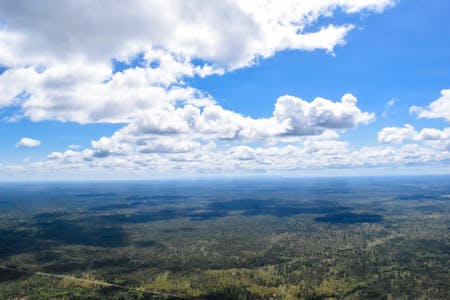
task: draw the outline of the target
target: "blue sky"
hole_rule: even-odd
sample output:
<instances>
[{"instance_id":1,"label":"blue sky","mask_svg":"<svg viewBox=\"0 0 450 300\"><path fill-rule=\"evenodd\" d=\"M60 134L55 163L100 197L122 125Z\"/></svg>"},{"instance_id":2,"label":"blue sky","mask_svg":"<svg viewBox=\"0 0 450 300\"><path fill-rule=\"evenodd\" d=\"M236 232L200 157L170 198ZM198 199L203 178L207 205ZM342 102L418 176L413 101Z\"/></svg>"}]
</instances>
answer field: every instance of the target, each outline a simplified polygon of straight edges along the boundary
<instances>
[{"instance_id":1,"label":"blue sky","mask_svg":"<svg viewBox=\"0 0 450 300\"><path fill-rule=\"evenodd\" d=\"M367 16L362 19L356 17L356 21L360 28L349 34L346 45L335 48L335 56L328 55L321 51L308 52L286 51L277 54L273 57L263 61L255 68L244 69L224 75L194 80L193 85L203 90L209 91L224 107L255 117L263 117L272 114L274 99L284 94L297 95L311 100L318 96L330 99L339 99L343 94L350 92L358 97L361 107L378 115L378 121L351 133L358 135L357 139L366 144L377 144L376 132L386 126L402 126L406 123L415 123L419 126L445 126L444 120L418 120L407 112L411 105L426 105L439 96L440 90L449 86L450 70L450 22L447 13L450 9L450 3L445 1L399 1L395 7L380 14ZM389 99L399 100L385 118L381 116Z\"/></svg>"},{"instance_id":2,"label":"blue sky","mask_svg":"<svg viewBox=\"0 0 450 300\"><path fill-rule=\"evenodd\" d=\"M332 0L315 5L300 0L256 5L253 1L235 1L213 4L200 1L187 5L181 1L136 1L125 10L118 5L107 7L96 16L83 15L85 10L100 3L80 4L75 1L61 1L61 7L52 7L45 1L38 7L26 1L1 3L0 67L0 179L142 178L217 175L249 175L260 174L293 176L312 175L380 174L397 172L412 174L449 171L450 131L450 86L450 21L447 15L450 5L449 1L367 1L366 6L357 1L346 0L340 7ZM268 27L275 19L279 27L273 32ZM340 100L349 93L357 102ZM168 19L158 19L158 8ZM114 14L124 19L122 24Z\"/></svg>"}]
</instances>

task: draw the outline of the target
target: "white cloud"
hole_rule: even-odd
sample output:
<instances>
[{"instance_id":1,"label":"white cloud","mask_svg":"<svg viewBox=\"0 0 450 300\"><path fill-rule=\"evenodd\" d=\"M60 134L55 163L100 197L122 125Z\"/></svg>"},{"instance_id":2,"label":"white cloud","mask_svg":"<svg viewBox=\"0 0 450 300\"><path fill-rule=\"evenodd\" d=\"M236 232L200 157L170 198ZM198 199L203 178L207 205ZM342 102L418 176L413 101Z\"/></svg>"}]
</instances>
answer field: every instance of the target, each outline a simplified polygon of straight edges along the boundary
<instances>
[{"instance_id":1,"label":"white cloud","mask_svg":"<svg viewBox=\"0 0 450 300\"><path fill-rule=\"evenodd\" d=\"M252 148L247 146L237 146L235 147L229 149L231 150L229 150L232 157L238 160L252 160L256 157Z\"/></svg>"},{"instance_id":2,"label":"white cloud","mask_svg":"<svg viewBox=\"0 0 450 300\"><path fill-rule=\"evenodd\" d=\"M139 67L112 74L109 65L91 65L81 63L51 66L42 70L35 67L26 67L6 70L0 77L0 103L8 103L12 104L18 95L25 94L20 101L23 115L34 121L48 120L71 121L82 123L102 122L119 123L124 123L135 117L143 111L150 111L172 107L178 100L201 106L213 102L209 97L194 89L183 85L180 81L183 76L193 75L198 70L191 63L181 60L161 50L148 52L149 59L158 59L159 67L155 69L150 67L146 68Z\"/></svg>"},{"instance_id":3,"label":"white cloud","mask_svg":"<svg viewBox=\"0 0 450 300\"><path fill-rule=\"evenodd\" d=\"M384 128L379 132L378 133L378 142L383 143L393 143L400 144L404 142L406 140L410 140L415 139L416 135L417 137L417 132L415 131L413 126L409 124L406 124L405 127L388 127Z\"/></svg>"},{"instance_id":4,"label":"white cloud","mask_svg":"<svg viewBox=\"0 0 450 300\"><path fill-rule=\"evenodd\" d=\"M121 156L93 157L91 151L76 152L69 150L62 153L51 153L48 161L29 164L33 168L44 170L54 169L63 170L92 170L101 171L106 169L121 170L132 170L146 174L163 174L172 172L176 170L176 175L201 174L205 172L217 172L224 174L239 172L249 173L256 172L299 172L323 169L344 168L395 167L409 165L423 165L435 162L441 163L450 160L450 152L430 146L423 146L416 144L407 144L396 147L389 146L363 147L357 150L351 150L346 142L334 140L322 141L312 141L308 139L296 145L265 147L243 145L232 147L228 149L212 148L208 145L201 146L187 153L141 153L137 152L128 156Z\"/></svg>"},{"instance_id":5,"label":"white cloud","mask_svg":"<svg viewBox=\"0 0 450 300\"><path fill-rule=\"evenodd\" d=\"M310 102L291 96L284 96L277 99L272 117L256 119L238 114L232 111L223 109L220 105L207 105L201 109L190 105L175 109L160 111L150 114L143 114L137 119L119 131L121 135L145 138L145 135L188 135L192 138L233 140L237 139L252 140L265 139L273 137L319 135L329 130L341 130L353 128L359 125L369 123L375 119L374 114L361 111L356 105L357 101L353 95L345 94L340 102L335 102L322 98L317 98Z\"/></svg>"},{"instance_id":6,"label":"white cloud","mask_svg":"<svg viewBox=\"0 0 450 300\"><path fill-rule=\"evenodd\" d=\"M13 2L0 2L0 18L5 24L0 36L1 49L0 60L7 65L46 64L50 61L64 61L71 60L75 57L89 61L104 61L113 57L127 57L150 47L159 47L186 57L201 58L229 68L246 66L258 57L270 57L274 52L286 49L325 49L331 52L335 45L342 43L346 34L352 27L348 25L328 25L314 32L307 31L307 27L323 16L329 16L339 9L348 14L358 13L362 11L380 12L394 4L394 0L332 0L310 1L301 0L277 1L242 0L220 1L192 0L188 2L181 0L130 0L126 2L83 1L69 0L55 2L50 0L35 2L19 0Z\"/></svg>"},{"instance_id":7,"label":"white cloud","mask_svg":"<svg viewBox=\"0 0 450 300\"><path fill-rule=\"evenodd\" d=\"M450 155L449 151L442 151L439 149L435 149L431 147L426 147L416 144L406 144L399 147L364 147L357 151L354 151L351 158L350 166L402 166L410 164L424 164L435 161L436 162L440 162L450 159Z\"/></svg>"},{"instance_id":8,"label":"white cloud","mask_svg":"<svg viewBox=\"0 0 450 300\"><path fill-rule=\"evenodd\" d=\"M432 102L425 108L418 106L412 106L409 108L410 113L417 114L418 118L442 118L449 122L450 122L450 89L445 89L441 91L441 97L436 100Z\"/></svg>"},{"instance_id":9,"label":"white cloud","mask_svg":"<svg viewBox=\"0 0 450 300\"><path fill-rule=\"evenodd\" d=\"M322 16L330 17L336 10L351 14L362 12L380 12L394 4L394 0L371 0L273 1L235 0L231 1L131 0L126 2L82 1L68 0L55 2L48 0L34 2L19 0L13 2L0 2L0 60L0 64L10 68L0 76L0 106L19 105L22 109L11 119L17 119L24 115L34 121L53 120L87 123L98 122L127 123L141 112L151 112L172 107L178 101L202 107L213 102L207 95L186 85L183 79L187 77L222 74L226 71L253 65L258 59L270 57L275 53L287 49L308 50L323 49L331 53L335 46L344 43L346 34L354 27L350 24L341 25L329 24L315 31L307 30ZM130 69L113 74L112 59L130 63L138 54L143 62ZM209 63L193 64L193 58Z\"/></svg>"},{"instance_id":10,"label":"white cloud","mask_svg":"<svg viewBox=\"0 0 450 300\"><path fill-rule=\"evenodd\" d=\"M279 98L275 106L274 117L278 123L284 124L288 123L288 130L282 134L293 135L314 135L322 133L326 129L344 129L353 128L360 124L366 124L375 120L375 115L371 113L363 112L356 106L357 99L352 94L347 94L342 97L341 102L334 102L320 97L313 100L312 102L308 102L296 97L286 96Z\"/></svg>"},{"instance_id":11,"label":"white cloud","mask_svg":"<svg viewBox=\"0 0 450 300\"><path fill-rule=\"evenodd\" d=\"M26 137L25 137L20 140L20 141L16 143L16 147L23 147L28 148L37 147L41 145L41 141L39 140L34 139Z\"/></svg>"},{"instance_id":12,"label":"white cloud","mask_svg":"<svg viewBox=\"0 0 450 300\"><path fill-rule=\"evenodd\" d=\"M205 170L229 170L235 168L256 170L261 169L267 170L271 168L283 170L307 167L323 167L341 164L348 153L347 142L334 140L339 137L338 132L373 120L373 115L359 110L356 106L356 98L347 94L339 102L318 98L310 102L290 96L285 96L278 99L272 117L257 119L246 117L216 105L210 105L200 108L190 105L170 110L164 110L150 114L144 114L115 132L111 137L105 137L92 141L90 147L82 150L72 149L62 152L53 152L48 157L48 161L32 164L37 168L54 168L59 164L65 169L88 168L96 169L111 168L127 168L139 170L157 168L159 173L174 168L180 168L194 172ZM253 143L260 144L256 148L249 146Z\"/></svg>"},{"instance_id":13,"label":"white cloud","mask_svg":"<svg viewBox=\"0 0 450 300\"><path fill-rule=\"evenodd\" d=\"M403 127L387 127L382 129L378 134L378 141L381 143L386 143L401 144L406 141L410 141L423 143L436 149L450 150L450 127L441 130L433 128L424 128L420 131L416 131L412 125L407 124Z\"/></svg>"},{"instance_id":14,"label":"white cloud","mask_svg":"<svg viewBox=\"0 0 450 300\"><path fill-rule=\"evenodd\" d=\"M418 140L425 141L441 140L445 140L450 138L450 128L445 128L444 130L440 130L432 128L425 128L420 131L420 132L417 137Z\"/></svg>"},{"instance_id":15,"label":"white cloud","mask_svg":"<svg viewBox=\"0 0 450 300\"><path fill-rule=\"evenodd\" d=\"M283 170L310 167L326 167L350 163L348 146L346 142L334 140L339 136L338 132L374 121L374 115L360 110L356 105L358 99L347 93L338 103L319 97L310 102L291 96L284 96L277 99L272 117L256 119L238 114L214 104L201 108L189 105L169 110L162 110L149 114L143 114L117 131L110 137L105 137L92 141L90 148L79 151L56 152L49 155L49 162L58 162L72 167L87 166L96 168L129 166L138 169L156 166L160 171L176 168L195 170L226 169L238 168L255 170L260 169L268 170L272 168ZM251 147L248 143L258 143L259 147Z\"/></svg>"},{"instance_id":16,"label":"white cloud","mask_svg":"<svg viewBox=\"0 0 450 300\"><path fill-rule=\"evenodd\" d=\"M256 119L244 116L216 105L210 105L200 108L190 105L182 107L142 114L135 120L118 130L110 137L103 137L96 141L92 141L90 152L94 158L102 158L110 156L133 156L137 153L143 154L154 153L191 153L201 149L206 150L204 146L219 141L227 143L234 156L247 159L252 158L247 148L239 148L239 143L257 141L265 143L276 144L282 142L294 142L300 138L305 137L328 139L338 137L337 131L343 131L374 120L374 115L360 110L356 105L357 101L351 94L345 94L340 102L335 102L321 98L317 98L310 102L291 96L283 96L277 100L272 117Z\"/></svg>"}]
</instances>

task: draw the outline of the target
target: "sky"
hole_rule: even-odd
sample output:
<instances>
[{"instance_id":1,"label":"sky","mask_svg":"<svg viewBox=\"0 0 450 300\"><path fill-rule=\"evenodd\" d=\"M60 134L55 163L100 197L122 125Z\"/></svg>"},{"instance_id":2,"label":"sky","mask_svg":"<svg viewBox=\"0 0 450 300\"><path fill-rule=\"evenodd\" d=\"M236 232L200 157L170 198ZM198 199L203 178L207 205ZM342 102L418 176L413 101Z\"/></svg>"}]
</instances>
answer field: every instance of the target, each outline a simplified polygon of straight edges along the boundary
<instances>
[{"instance_id":1,"label":"sky","mask_svg":"<svg viewBox=\"0 0 450 300\"><path fill-rule=\"evenodd\" d=\"M450 174L450 43L450 2L443 0L342 0L298 1L244 0L214 1L200 0L60 1L0 0L0 180L50 180L135 179L231 176L322 176L417 174Z\"/></svg>"}]
</instances>

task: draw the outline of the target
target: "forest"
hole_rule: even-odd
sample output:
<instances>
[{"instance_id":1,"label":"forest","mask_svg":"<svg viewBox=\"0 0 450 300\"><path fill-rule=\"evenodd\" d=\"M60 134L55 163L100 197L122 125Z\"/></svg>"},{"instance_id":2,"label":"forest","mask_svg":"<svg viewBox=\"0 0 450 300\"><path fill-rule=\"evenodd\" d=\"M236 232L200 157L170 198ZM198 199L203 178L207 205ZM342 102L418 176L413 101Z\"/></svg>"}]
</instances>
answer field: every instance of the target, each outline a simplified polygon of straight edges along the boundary
<instances>
[{"instance_id":1,"label":"forest","mask_svg":"<svg viewBox=\"0 0 450 300\"><path fill-rule=\"evenodd\" d=\"M0 299L272 299L449 299L450 291L450 180L447 176L436 177L316 179L200 180L149 182L136 182L0 184Z\"/></svg>"}]
</instances>

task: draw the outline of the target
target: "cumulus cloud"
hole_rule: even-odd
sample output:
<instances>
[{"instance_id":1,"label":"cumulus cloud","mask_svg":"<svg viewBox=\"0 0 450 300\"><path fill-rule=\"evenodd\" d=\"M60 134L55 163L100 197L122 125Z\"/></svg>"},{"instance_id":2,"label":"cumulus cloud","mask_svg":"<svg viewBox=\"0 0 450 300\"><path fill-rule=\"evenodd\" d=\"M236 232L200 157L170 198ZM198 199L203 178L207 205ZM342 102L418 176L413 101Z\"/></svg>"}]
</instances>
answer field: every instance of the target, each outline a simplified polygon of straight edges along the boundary
<instances>
[{"instance_id":1,"label":"cumulus cloud","mask_svg":"<svg viewBox=\"0 0 450 300\"><path fill-rule=\"evenodd\" d=\"M229 150L232 157L238 160L253 160L255 157L254 151L251 147L245 146L238 146L236 147L230 148L230 150Z\"/></svg>"},{"instance_id":2,"label":"cumulus cloud","mask_svg":"<svg viewBox=\"0 0 450 300\"><path fill-rule=\"evenodd\" d=\"M270 57L275 53L287 49L307 50L322 49L332 52L336 45L344 44L347 33L354 27L350 24L339 25L327 24L315 31L308 30L322 16L330 17L336 10L351 14L363 12L380 12L394 4L393 0L269 1L239 0L228 1L132 0L125 3L108 3L99 0L85 1L66 0L57 2L46 0L37 3L23 0L0 2L0 64L9 69L0 76L0 106L18 105L21 109L13 119L27 117L34 121L48 120L71 121L82 123L102 122L127 123L142 111L150 112L171 106L180 101L197 106L211 104L212 98L186 85L183 78L197 76L202 77L252 65L260 59ZM113 61L129 64L130 68L114 73ZM131 63L137 58L141 59L138 64Z\"/></svg>"},{"instance_id":3,"label":"cumulus cloud","mask_svg":"<svg viewBox=\"0 0 450 300\"><path fill-rule=\"evenodd\" d=\"M218 105L207 105L201 109L190 105L175 109L144 115L121 130L121 133L126 135L143 136L147 134L160 135L188 134L192 137L196 136L206 139L239 139L256 140L280 136L303 136L323 134L327 130L341 130L353 128L359 125L369 123L375 119L374 114L361 111L356 105L357 99L350 94L345 94L339 103L323 98L316 98L310 102L291 96L284 96L277 99L272 117L256 119L227 110Z\"/></svg>"},{"instance_id":4,"label":"cumulus cloud","mask_svg":"<svg viewBox=\"0 0 450 300\"><path fill-rule=\"evenodd\" d=\"M322 98L317 98L310 102L291 96L285 96L278 99L275 106L274 117L279 123L288 123L289 130L282 134L303 135L312 135L322 133L325 128L340 129L344 129L353 128L360 124L367 124L375 119L375 115L371 113L363 112L356 106L357 100L352 94L347 94L342 97L341 102L335 102Z\"/></svg>"},{"instance_id":5,"label":"cumulus cloud","mask_svg":"<svg viewBox=\"0 0 450 300\"><path fill-rule=\"evenodd\" d=\"M238 172L291 172L291 174L300 174L304 171L335 168L395 167L409 165L423 165L436 162L450 161L450 152L430 146L424 146L416 144L405 144L397 147L391 146L381 146L363 147L353 151L346 142L336 140L316 141L307 139L297 145L273 146L273 147L241 145L225 149L218 148L210 149L211 145L203 145L189 152L183 153L147 153L143 154L138 152L128 156L109 156L101 158L92 158L92 152L87 150L77 152L69 150L62 152L52 153L47 161L30 164L31 168L38 170L56 169L61 170L90 170L94 169L98 171L112 169L119 170L126 169L145 174L149 172L185 174L199 174L213 172L219 172L223 174Z\"/></svg>"},{"instance_id":6,"label":"cumulus cloud","mask_svg":"<svg viewBox=\"0 0 450 300\"><path fill-rule=\"evenodd\" d=\"M450 151L441 151L440 149L436 149L432 147L426 147L416 144L406 144L399 147L364 147L352 153L351 158L350 166L367 166L371 167L376 166L401 166L413 164L425 164L431 162L441 162L450 159Z\"/></svg>"},{"instance_id":7,"label":"cumulus cloud","mask_svg":"<svg viewBox=\"0 0 450 300\"><path fill-rule=\"evenodd\" d=\"M39 140L26 137L25 137L20 140L20 141L16 143L16 147L19 148L23 148L21 147L28 148L37 147L41 145L41 141Z\"/></svg>"},{"instance_id":8,"label":"cumulus cloud","mask_svg":"<svg viewBox=\"0 0 450 300\"><path fill-rule=\"evenodd\" d=\"M250 159L251 156L247 148L240 148L237 143L257 141L273 143L277 140L286 142L285 138L320 137L327 138L336 138L337 132L353 128L361 124L366 124L374 120L374 115L360 110L356 105L357 101L354 96L346 93L338 103L322 98L317 98L310 102L291 96L284 96L277 99L272 117L256 119L227 110L218 105L210 105L200 108L190 105L169 110L163 110L148 114L142 114L135 120L118 130L110 137L103 137L96 141L92 141L90 150L93 156L98 158L110 156L127 156L137 153L190 153L218 141L230 143L236 157Z\"/></svg>"},{"instance_id":9,"label":"cumulus cloud","mask_svg":"<svg viewBox=\"0 0 450 300\"><path fill-rule=\"evenodd\" d=\"M55 152L48 155L49 162L58 162L72 167L89 166L95 168L113 167L152 168L157 166L159 170L175 168L185 168L191 170L228 169L237 168L254 170L275 168L288 170L294 168L335 166L350 162L347 142L335 140L340 132L374 120L374 115L360 110L356 105L358 100L350 94L346 94L337 102L322 98L318 98L308 101L291 96L284 96L277 99L272 116L257 119L241 115L214 104L205 106L201 108L190 105L156 112L151 114L144 114L118 130L111 137L102 137L91 142L91 147L78 151L68 150L64 152ZM261 144L257 147L251 147L252 143Z\"/></svg>"},{"instance_id":10,"label":"cumulus cloud","mask_svg":"<svg viewBox=\"0 0 450 300\"><path fill-rule=\"evenodd\" d=\"M161 50L157 50L147 54L150 60L156 59L160 62L158 68L150 68L138 67L111 74L110 65L92 65L81 63L75 63L68 65L56 65L41 69L37 67L23 67L7 70L0 77L0 103L11 103L18 102L17 97L21 95L20 103L23 115L34 121L50 120L71 121L82 123L105 122L112 123L124 123L135 117L143 111L148 111L171 108L178 100L200 106L214 101L193 88L183 85L180 81L182 77L192 75L199 70L190 63L179 59Z\"/></svg>"},{"instance_id":11,"label":"cumulus cloud","mask_svg":"<svg viewBox=\"0 0 450 300\"><path fill-rule=\"evenodd\" d=\"M425 108L418 106L411 106L409 110L411 114L416 114L420 118L442 118L449 122L450 122L450 89L445 89L441 91L441 97L436 100L432 102Z\"/></svg>"},{"instance_id":12,"label":"cumulus cloud","mask_svg":"<svg viewBox=\"0 0 450 300\"><path fill-rule=\"evenodd\" d=\"M268 57L277 51L285 49L325 49L331 52L336 45L341 43L352 26L331 24L313 32L307 31L307 27L323 16L329 16L339 9L348 14L358 13L362 11L380 12L394 4L394 0L344 0L308 1L295 0L283 1L236 0L228 1L214 1L196 0L187 2L180 0L132 0L125 2L84 1L68 0L55 2L50 0L45 0L38 3L22 0L0 2L0 17L4 26L0 36L1 47L0 60L8 65L13 65L35 63L44 64L53 59L64 61L77 57L92 61L99 61L116 57L126 57L149 47L159 47L184 56L204 59L229 68L246 66L259 56ZM28 44L34 44L31 50Z\"/></svg>"},{"instance_id":13,"label":"cumulus cloud","mask_svg":"<svg viewBox=\"0 0 450 300\"><path fill-rule=\"evenodd\" d=\"M419 131L415 130L413 126L407 123L404 127L387 127L378 132L378 140L380 143L384 143L401 144L407 141L419 142L424 143L437 149L450 150L450 128L445 128L441 130L433 128L424 128Z\"/></svg>"},{"instance_id":14,"label":"cumulus cloud","mask_svg":"<svg viewBox=\"0 0 450 300\"><path fill-rule=\"evenodd\" d=\"M404 142L406 140L410 140L415 139L418 134L414 129L413 125L407 124L403 127L387 127L378 132L378 142L383 143L393 143L400 144Z\"/></svg>"}]
</instances>

